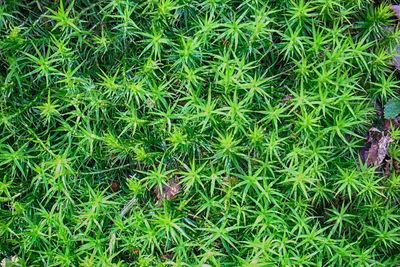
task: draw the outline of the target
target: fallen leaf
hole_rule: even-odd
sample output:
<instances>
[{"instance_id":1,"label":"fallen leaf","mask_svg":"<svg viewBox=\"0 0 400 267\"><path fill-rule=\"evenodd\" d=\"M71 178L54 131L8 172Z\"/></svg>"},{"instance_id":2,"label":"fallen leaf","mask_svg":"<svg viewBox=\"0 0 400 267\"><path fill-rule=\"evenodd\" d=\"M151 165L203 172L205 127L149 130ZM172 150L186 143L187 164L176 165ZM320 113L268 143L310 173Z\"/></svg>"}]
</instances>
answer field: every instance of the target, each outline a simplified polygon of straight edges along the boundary
<instances>
[{"instance_id":1,"label":"fallen leaf","mask_svg":"<svg viewBox=\"0 0 400 267\"><path fill-rule=\"evenodd\" d=\"M400 20L400 5L392 5L391 8L398 20L399 18Z\"/></svg>"},{"instance_id":2,"label":"fallen leaf","mask_svg":"<svg viewBox=\"0 0 400 267\"><path fill-rule=\"evenodd\" d=\"M377 167L381 165L385 158L386 157L389 145L392 141L389 135L383 132L376 128L371 128L369 131L367 140L361 152L361 158L363 162L367 164L367 166L373 167Z\"/></svg>"},{"instance_id":3,"label":"fallen leaf","mask_svg":"<svg viewBox=\"0 0 400 267\"><path fill-rule=\"evenodd\" d=\"M181 190L181 186L179 183L179 179L180 178L176 177L170 180L169 180L167 184L162 186L162 190L160 191L158 187L156 187L154 188L154 192L156 195L159 203L160 202L166 200L170 200L174 199L178 195Z\"/></svg>"}]
</instances>

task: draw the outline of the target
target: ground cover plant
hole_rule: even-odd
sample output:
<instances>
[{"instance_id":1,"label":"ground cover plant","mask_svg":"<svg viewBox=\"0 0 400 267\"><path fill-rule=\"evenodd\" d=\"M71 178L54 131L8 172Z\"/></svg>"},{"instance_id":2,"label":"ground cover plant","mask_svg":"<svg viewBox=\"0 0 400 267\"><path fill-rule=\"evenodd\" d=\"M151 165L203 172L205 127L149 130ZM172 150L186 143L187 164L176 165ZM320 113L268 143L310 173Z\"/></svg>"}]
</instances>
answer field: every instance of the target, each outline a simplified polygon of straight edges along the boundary
<instances>
[{"instance_id":1,"label":"ground cover plant","mask_svg":"<svg viewBox=\"0 0 400 267\"><path fill-rule=\"evenodd\" d=\"M0 257L3 266L398 266L400 262L400 178L398 76L396 58L399 37L396 14L399 9L393 2L361 0L159 0L133 1L123 0L29 1L7 0L0 2Z\"/></svg>"}]
</instances>

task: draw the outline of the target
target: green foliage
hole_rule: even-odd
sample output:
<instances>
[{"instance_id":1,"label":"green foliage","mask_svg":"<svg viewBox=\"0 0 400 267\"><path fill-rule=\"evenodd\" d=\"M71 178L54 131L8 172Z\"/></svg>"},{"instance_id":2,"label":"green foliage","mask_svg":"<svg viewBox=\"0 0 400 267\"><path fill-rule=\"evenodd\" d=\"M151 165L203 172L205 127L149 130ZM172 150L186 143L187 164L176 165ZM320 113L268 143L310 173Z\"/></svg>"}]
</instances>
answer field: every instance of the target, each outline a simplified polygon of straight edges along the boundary
<instances>
[{"instance_id":1,"label":"green foliage","mask_svg":"<svg viewBox=\"0 0 400 267\"><path fill-rule=\"evenodd\" d=\"M366 133L376 119L374 104L377 100L383 103L397 96L398 78L390 63L399 39L389 2L363 0L189 0L25 1L5 0L0 10L0 261L25 266L394 266L400 265L400 175L394 171L384 178L375 170L359 163L359 152L364 143ZM385 117L390 118L399 114L397 101L392 101L386 106ZM390 153L397 160L398 130L394 130ZM171 183L172 178L180 182L179 187Z\"/></svg>"}]
</instances>

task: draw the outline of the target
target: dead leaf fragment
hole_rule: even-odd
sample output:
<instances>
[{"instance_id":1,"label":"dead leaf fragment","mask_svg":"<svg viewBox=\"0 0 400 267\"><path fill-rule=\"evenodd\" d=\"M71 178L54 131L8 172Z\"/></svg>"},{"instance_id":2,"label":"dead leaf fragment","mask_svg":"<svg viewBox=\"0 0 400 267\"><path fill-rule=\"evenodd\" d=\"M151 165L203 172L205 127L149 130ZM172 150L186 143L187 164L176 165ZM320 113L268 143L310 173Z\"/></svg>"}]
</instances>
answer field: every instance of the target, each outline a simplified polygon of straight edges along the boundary
<instances>
[{"instance_id":1,"label":"dead leaf fragment","mask_svg":"<svg viewBox=\"0 0 400 267\"><path fill-rule=\"evenodd\" d=\"M282 103L285 104L291 101L291 99L292 101L294 97L291 95L285 95L282 99Z\"/></svg>"},{"instance_id":2,"label":"dead leaf fragment","mask_svg":"<svg viewBox=\"0 0 400 267\"><path fill-rule=\"evenodd\" d=\"M367 166L373 167L377 167L381 165L385 158L386 157L389 145L393 141L387 133L383 132L376 128L371 128L369 131L367 141L364 146L363 150L361 152L361 158L363 162L367 164Z\"/></svg>"},{"instance_id":3,"label":"dead leaf fragment","mask_svg":"<svg viewBox=\"0 0 400 267\"><path fill-rule=\"evenodd\" d=\"M400 124L400 118L399 116L393 119L387 120L384 121L383 126L383 130L386 131L390 131L390 130L399 128Z\"/></svg>"},{"instance_id":4,"label":"dead leaf fragment","mask_svg":"<svg viewBox=\"0 0 400 267\"><path fill-rule=\"evenodd\" d=\"M392 62L392 63L397 70L400 71L400 47L397 47L396 51L396 55L393 57Z\"/></svg>"},{"instance_id":5,"label":"dead leaf fragment","mask_svg":"<svg viewBox=\"0 0 400 267\"><path fill-rule=\"evenodd\" d=\"M6 267L19 266L19 258L17 256L13 256L10 258L5 258L0 262L0 266L2 267Z\"/></svg>"},{"instance_id":6,"label":"dead leaf fragment","mask_svg":"<svg viewBox=\"0 0 400 267\"><path fill-rule=\"evenodd\" d=\"M375 106L376 115L381 118L382 116L383 118L384 113L384 109L382 105L379 101L376 101L374 106Z\"/></svg>"},{"instance_id":7,"label":"dead leaf fragment","mask_svg":"<svg viewBox=\"0 0 400 267\"><path fill-rule=\"evenodd\" d=\"M158 187L155 187L154 189L154 193L155 193L157 197L158 203L165 200L170 200L174 199L178 195L181 190L181 186L179 182L179 178L177 177L174 178L170 180L169 180L167 184L162 186L162 190L160 191Z\"/></svg>"},{"instance_id":8,"label":"dead leaf fragment","mask_svg":"<svg viewBox=\"0 0 400 267\"><path fill-rule=\"evenodd\" d=\"M163 261L170 260L174 257L173 256L171 253L167 253L163 255L162 254L161 258Z\"/></svg>"},{"instance_id":9,"label":"dead leaf fragment","mask_svg":"<svg viewBox=\"0 0 400 267\"><path fill-rule=\"evenodd\" d=\"M393 163L392 159L388 159L390 160L385 160L384 164L382 165L384 166L383 169L383 173L385 177L389 177L390 176Z\"/></svg>"},{"instance_id":10,"label":"dead leaf fragment","mask_svg":"<svg viewBox=\"0 0 400 267\"><path fill-rule=\"evenodd\" d=\"M400 162L398 161L394 161L393 163L393 167L396 173L398 173L400 170Z\"/></svg>"},{"instance_id":11,"label":"dead leaf fragment","mask_svg":"<svg viewBox=\"0 0 400 267\"><path fill-rule=\"evenodd\" d=\"M400 5L392 5L391 8L393 12L394 12L396 17L398 18L396 19L400 19Z\"/></svg>"},{"instance_id":12,"label":"dead leaf fragment","mask_svg":"<svg viewBox=\"0 0 400 267\"><path fill-rule=\"evenodd\" d=\"M110 189L111 189L111 191L115 193L116 192L120 191L120 184L116 181L112 181Z\"/></svg>"}]
</instances>

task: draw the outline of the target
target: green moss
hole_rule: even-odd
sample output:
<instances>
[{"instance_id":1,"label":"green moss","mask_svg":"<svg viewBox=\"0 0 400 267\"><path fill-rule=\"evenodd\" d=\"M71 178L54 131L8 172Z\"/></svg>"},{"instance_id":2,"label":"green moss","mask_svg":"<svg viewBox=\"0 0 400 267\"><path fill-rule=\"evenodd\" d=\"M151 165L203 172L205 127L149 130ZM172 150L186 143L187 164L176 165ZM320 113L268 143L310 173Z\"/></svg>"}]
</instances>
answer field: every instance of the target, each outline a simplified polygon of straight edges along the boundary
<instances>
[{"instance_id":1,"label":"green moss","mask_svg":"<svg viewBox=\"0 0 400 267\"><path fill-rule=\"evenodd\" d=\"M0 12L0 259L17 259L22 266L393 266L400 264L398 252L400 243L400 180L394 164L387 178L359 163L359 152L365 141L365 135L376 119L374 104L397 96L398 78L391 63L398 44L399 34L389 3L378 4L364 0L269 0L206 0L18 1L6 0ZM391 144L391 155L396 155L396 141Z\"/></svg>"}]
</instances>

